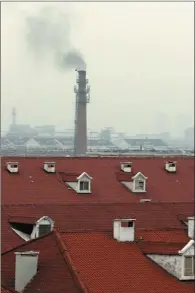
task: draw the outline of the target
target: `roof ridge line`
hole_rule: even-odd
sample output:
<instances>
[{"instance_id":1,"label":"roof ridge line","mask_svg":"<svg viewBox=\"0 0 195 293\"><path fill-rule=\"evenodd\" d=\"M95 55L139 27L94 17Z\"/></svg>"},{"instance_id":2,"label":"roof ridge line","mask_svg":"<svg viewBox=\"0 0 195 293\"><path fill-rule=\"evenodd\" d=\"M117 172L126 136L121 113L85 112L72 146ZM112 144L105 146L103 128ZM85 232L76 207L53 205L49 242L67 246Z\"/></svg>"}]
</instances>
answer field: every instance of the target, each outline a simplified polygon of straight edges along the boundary
<instances>
[{"instance_id":1,"label":"roof ridge line","mask_svg":"<svg viewBox=\"0 0 195 293\"><path fill-rule=\"evenodd\" d=\"M79 204L72 203L54 204L53 203L49 204L44 204L26 203L16 203L18 204L12 203L6 203L8 204L1 203L1 207L10 207L25 206L29 207L30 206L68 206L90 206L100 205L98 206L109 205L140 205L140 202L119 202L100 202L96 201L98 202L86 203L77 203ZM167 205L175 205L190 204L194 202L191 202L187 201L181 202L168 202L156 201L151 203L153 204L162 206ZM182 213L181 214L181 215L186 215ZM180 215L180 213L178 214L179 215Z\"/></svg>"},{"instance_id":2,"label":"roof ridge line","mask_svg":"<svg viewBox=\"0 0 195 293\"><path fill-rule=\"evenodd\" d=\"M55 237L58 243L59 248L61 252L66 263L67 263L70 270L72 272L75 279L77 283L81 289L84 293L89 293L89 291L86 287L84 283L77 272L77 269L75 265L73 265L72 259L64 242L65 241L62 241L60 233L55 229L54 232Z\"/></svg>"},{"instance_id":3,"label":"roof ridge line","mask_svg":"<svg viewBox=\"0 0 195 293\"><path fill-rule=\"evenodd\" d=\"M161 231L159 232L167 231L171 231L176 230L176 231L180 230L178 231L183 231L184 233L185 227L167 227L165 228L147 228L149 229L142 228L138 228L137 231L148 232L156 232Z\"/></svg>"},{"instance_id":4,"label":"roof ridge line","mask_svg":"<svg viewBox=\"0 0 195 293\"><path fill-rule=\"evenodd\" d=\"M64 230L58 229L60 230L60 234L65 234L72 233L70 234L77 233L91 233L106 232L112 232L113 229L111 228L107 229L76 229L68 230Z\"/></svg>"},{"instance_id":5,"label":"roof ridge line","mask_svg":"<svg viewBox=\"0 0 195 293\"><path fill-rule=\"evenodd\" d=\"M172 242L158 241L141 241L138 243L143 244L150 244L157 245L155 244L159 245L157 244L162 245L160 244L167 245L179 245L177 244L181 245L179 244L185 245L186 242Z\"/></svg>"}]
</instances>

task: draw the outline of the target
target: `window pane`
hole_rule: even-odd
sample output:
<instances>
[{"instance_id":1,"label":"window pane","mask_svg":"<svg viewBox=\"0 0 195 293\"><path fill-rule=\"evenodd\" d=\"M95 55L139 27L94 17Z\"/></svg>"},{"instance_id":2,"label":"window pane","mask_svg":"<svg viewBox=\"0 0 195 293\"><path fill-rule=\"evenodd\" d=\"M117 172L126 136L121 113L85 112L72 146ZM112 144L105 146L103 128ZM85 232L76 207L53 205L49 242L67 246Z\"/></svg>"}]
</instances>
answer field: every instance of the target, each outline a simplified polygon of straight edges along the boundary
<instances>
[{"instance_id":1,"label":"window pane","mask_svg":"<svg viewBox=\"0 0 195 293\"><path fill-rule=\"evenodd\" d=\"M89 182L87 181L81 181L80 184L80 190L85 191L85 190L89 190Z\"/></svg>"},{"instance_id":2,"label":"window pane","mask_svg":"<svg viewBox=\"0 0 195 293\"><path fill-rule=\"evenodd\" d=\"M84 182L84 190L88 190L89 185L88 182Z\"/></svg>"},{"instance_id":3,"label":"window pane","mask_svg":"<svg viewBox=\"0 0 195 293\"><path fill-rule=\"evenodd\" d=\"M144 182L139 180L136 180L135 183L135 188L138 189L143 189L144 187Z\"/></svg>"},{"instance_id":4,"label":"window pane","mask_svg":"<svg viewBox=\"0 0 195 293\"><path fill-rule=\"evenodd\" d=\"M185 257L185 263L184 261L185 271L185 275L188 276L192 276L193 274L193 266L192 268L193 264L193 257Z\"/></svg>"},{"instance_id":5,"label":"window pane","mask_svg":"<svg viewBox=\"0 0 195 293\"><path fill-rule=\"evenodd\" d=\"M39 237L50 232L51 230L51 225L47 224L49 225L39 225Z\"/></svg>"}]
</instances>

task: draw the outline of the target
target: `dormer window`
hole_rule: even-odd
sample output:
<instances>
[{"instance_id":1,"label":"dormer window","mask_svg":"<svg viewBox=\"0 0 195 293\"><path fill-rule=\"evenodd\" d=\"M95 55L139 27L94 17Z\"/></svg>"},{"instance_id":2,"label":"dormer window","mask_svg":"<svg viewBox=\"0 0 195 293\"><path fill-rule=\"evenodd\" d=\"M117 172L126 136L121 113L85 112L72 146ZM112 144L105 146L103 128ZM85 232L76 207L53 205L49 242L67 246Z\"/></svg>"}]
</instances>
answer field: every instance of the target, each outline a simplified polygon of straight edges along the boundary
<instances>
[{"instance_id":1,"label":"dormer window","mask_svg":"<svg viewBox=\"0 0 195 293\"><path fill-rule=\"evenodd\" d=\"M144 181L142 180L135 180L135 189L138 190L144 190Z\"/></svg>"},{"instance_id":2,"label":"dormer window","mask_svg":"<svg viewBox=\"0 0 195 293\"><path fill-rule=\"evenodd\" d=\"M91 183L92 177L91 177L85 172L83 172L78 178L77 176L78 183L77 188L77 192L80 193L91 193Z\"/></svg>"},{"instance_id":3,"label":"dormer window","mask_svg":"<svg viewBox=\"0 0 195 293\"><path fill-rule=\"evenodd\" d=\"M51 228L51 224L40 224L38 230L39 228L39 237L44 235L50 232L51 232L52 226Z\"/></svg>"},{"instance_id":4,"label":"dormer window","mask_svg":"<svg viewBox=\"0 0 195 293\"><path fill-rule=\"evenodd\" d=\"M89 192L89 181L80 181L79 183L80 187L79 185L80 191L85 191Z\"/></svg>"},{"instance_id":5,"label":"dormer window","mask_svg":"<svg viewBox=\"0 0 195 293\"><path fill-rule=\"evenodd\" d=\"M191 277L195 276L195 260L194 256L184 256L184 274L186 277L190 277L191 275Z\"/></svg>"},{"instance_id":6,"label":"dormer window","mask_svg":"<svg viewBox=\"0 0 195 293\"><path fill-rule=\"evenodd\" d=\"M14 232L20 236L20 237L26 241L33 239L34 239L52 231L54 226L54 221L50 218L46 216L41 217L38 221L33 217L19 217L21 218L15 217L11 217L9 221Z\"/></svg>"},{"instance_id":7,"label":"dormer window","mask_svg":"<svg viewBox=\"0 0 195 293\"><path fill-rule=\"evenodd\" d=\"M45 216L41 218L36 222L36 224L35 228L32 234L32 238L35 238L40 237L52 231L53 229L54 223L52 219L46 216Z\"/></svg>"},{"instance_id":8,"label":"dormer window","mask_svg":"<svg viewBox=\"0 0 195 293\"><path fill-rule=\"evenodd\" d=\"M182 260L181 265L181 274L180 279L183 280L190 280L195 279L195 261L194 257L195 253L194 254L195 250L194 240L190 240L182 249L183 250L178 251L179 255L181 255Z\"/></svg>"},{"instance_id":9,"label":"dormer window","mask_svg":"<svg viewBox=\"0 0 195 293\"><path fill-rule=\"evenodd\" d=\"M132 191L135 192L146 192L146 183L147 177L146 177L140 172L139 172L134 176L132 178L133 182Z\"/></svg>"}]
</instances>

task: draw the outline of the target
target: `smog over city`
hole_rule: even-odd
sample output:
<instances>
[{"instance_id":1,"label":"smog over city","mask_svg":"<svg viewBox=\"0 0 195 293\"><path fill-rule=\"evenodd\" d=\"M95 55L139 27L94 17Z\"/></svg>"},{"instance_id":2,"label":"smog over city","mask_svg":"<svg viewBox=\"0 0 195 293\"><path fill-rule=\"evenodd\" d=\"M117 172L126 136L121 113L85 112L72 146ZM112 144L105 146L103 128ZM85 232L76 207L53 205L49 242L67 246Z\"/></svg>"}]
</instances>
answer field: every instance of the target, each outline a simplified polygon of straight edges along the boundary
<instances>
[{"instance_id":1,"label":"smog over city","mask_svg":"<svg viewBox=\"0 0 195 293\"><path fill-rule=\"evenodd\" d=\"M74 129L76 94L73 89L77 80L75 69L86 70L91 88L91 99L87 106L87 128L91 131L97 132L106 127L112 127L116 132L125 133L130 136L142 133L155 133L168 132L174 137L181 137L187 127L193 127L194 107L193 84L194 76L193 57L194 53L193 14L193 3L183 2L164 3L100 3L37 3L3 2L1 11L2 73L1 81L2 85L2 133L6 132L12 122L12 109L16 108L16 123L34 126L47 125L55 125L57 130Z\"/></svg>"}]
</instances>

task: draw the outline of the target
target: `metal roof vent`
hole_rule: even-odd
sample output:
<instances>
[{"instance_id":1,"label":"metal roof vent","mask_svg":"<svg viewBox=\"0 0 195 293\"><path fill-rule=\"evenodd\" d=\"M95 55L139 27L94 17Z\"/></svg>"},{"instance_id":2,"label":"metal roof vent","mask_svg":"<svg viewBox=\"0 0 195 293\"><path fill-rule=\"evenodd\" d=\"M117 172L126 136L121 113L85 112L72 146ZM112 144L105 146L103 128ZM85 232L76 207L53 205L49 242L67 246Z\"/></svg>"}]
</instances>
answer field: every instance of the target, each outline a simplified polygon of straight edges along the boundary
<instances>
[{"instance_id":1,"label":"metal roof vent","mask_svg":"<svg viewBox=\"0 0 195 293\"><path fill-rule=\"evenodd\" d=\"M146 199L140 199L140 203L151 202L152 200L153 199L149 199L145 198Z\"/></svg>"}]
</instances>

